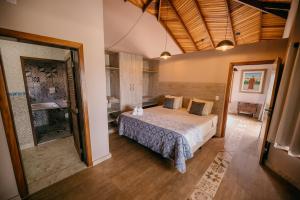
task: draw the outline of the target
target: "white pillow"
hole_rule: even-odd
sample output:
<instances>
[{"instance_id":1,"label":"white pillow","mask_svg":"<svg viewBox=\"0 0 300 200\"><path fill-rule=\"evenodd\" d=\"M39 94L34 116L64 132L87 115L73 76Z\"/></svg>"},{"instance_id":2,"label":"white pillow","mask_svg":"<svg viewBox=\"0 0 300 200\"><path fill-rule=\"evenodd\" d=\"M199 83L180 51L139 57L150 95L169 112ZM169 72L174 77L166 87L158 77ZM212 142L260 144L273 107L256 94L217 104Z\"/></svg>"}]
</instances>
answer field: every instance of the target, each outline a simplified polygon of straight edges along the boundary
<instances>
[{"instance_id":1,"label":"white pillow","mask_svg":"<svg viewBox=\"0 0 300 200\"><path fill-rule=\"evenodd\" d=\"M182 106L183 96L175 96L167 95L164 97L169 98L174 98L173 110L174 109L178 109L182 108Z\"/></svg>"},{"instance_id":2,"label":"white pillow","mask_svg":"<svg viewBox=\"0 0 300 200\"><path fill-rule=\"evenodd\" d=\"M212 109L214 102L210 101L208 101L200 99L199 99L194 98L190 100L189 105L187 111L189 112L190 109L192 104L192 101L197 102L205 103L202 113L202 115L207 115L211 114Z\"/></svg>"}]
</instances>

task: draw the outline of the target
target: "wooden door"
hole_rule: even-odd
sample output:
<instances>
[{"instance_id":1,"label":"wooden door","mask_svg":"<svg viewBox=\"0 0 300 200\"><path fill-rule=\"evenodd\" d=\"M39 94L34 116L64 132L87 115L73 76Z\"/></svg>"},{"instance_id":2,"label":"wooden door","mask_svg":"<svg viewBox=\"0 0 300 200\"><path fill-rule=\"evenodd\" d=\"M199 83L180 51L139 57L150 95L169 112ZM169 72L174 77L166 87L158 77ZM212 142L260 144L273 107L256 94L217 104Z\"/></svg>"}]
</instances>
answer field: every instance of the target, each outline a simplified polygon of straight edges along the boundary
<instances>
[{"instance_id":1,"label":"wooden door","mask_svg":"<svg viewBox=\"0 0 300 200\"><path fill-rule=\"evenodd\" d=\"M283 69L283 67L282 62L280 58L277 58L274 64L276 65L276 69L274 81L271 98L270 98L269 102L265 102L264 113L262 119L263 119L262 126L260 132L260 134L258 140L258 145L259 161L262 165L268 144L267 143L267 137L268 133L274 106L280 82Z\"/></svg>"},{"instance_id":2,"label":"wooden door","mask_svg":"<svg viewBox=\"0 0 300 200\"><path fill-rule=\"evenodd\" d=\"M67 71L68 89L69 95L68 102L69 112L70 116L71 128L74 140L74 144L77 151L81 159L83 159L82 156L81 136L79 122L80 124L79 117L79 111L77 102L76 91L76 86L74 76L75 78L75 62L74 64L72 57L74 56L71 56L67 61L66 63L67 67Z\"/></svg>"}]
</instances>

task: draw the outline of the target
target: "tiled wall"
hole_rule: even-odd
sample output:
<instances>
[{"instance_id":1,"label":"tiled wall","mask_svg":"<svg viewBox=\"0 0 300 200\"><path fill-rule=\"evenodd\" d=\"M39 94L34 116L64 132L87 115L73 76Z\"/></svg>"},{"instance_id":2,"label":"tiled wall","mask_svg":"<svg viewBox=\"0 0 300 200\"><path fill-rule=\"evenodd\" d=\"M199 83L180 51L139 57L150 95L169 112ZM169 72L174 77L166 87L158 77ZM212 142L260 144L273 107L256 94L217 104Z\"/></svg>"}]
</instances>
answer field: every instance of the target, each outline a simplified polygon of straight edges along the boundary
<instances>
[{"instance_id":1,"label":"tiled wall","mask_svg":"<svg viewBox=\"0 0 300 200\"><path fill-rule=\"evenodd\" d=\"M45 61L26 60L24 64L26 74L28 90L30 98L31 103L52 102L56 100L67 100L67 87L66 72L66 68L65 63L52 61Z\"/></svg>"},{"instance_id":2,"label":"tiled wall","mask_svg":"<svg viewBox=\"0 0 300 200\"><path fill-rule=\"evenodd\" d=\"M224 100L225 94L226 84L220 83L198 83L178 82L159 82L158 84L158 88L157 95L167 95L165 94L183 96L184 98L183 103L183 107L187 108L188 107L189 99L194 97L196 98L213 101L214 103L212 113L218 115L218 124L217 135L220 136L221 128L221 124L224 105ZM219 100L217 102L215 99L216 96L219 96Z\"/></svg>"},{"instance_id":3,"label":"tiled wall","mask_svg":"<svg viewBox=\"0 0 300 200\"><path fill-rule=\"evenodd\" d=\"M29 112L26 98L24 81L22 72L21 61L20 56L32 57L49 59L60 60L65 60L65 56L69 51L67 50L37 45L16 42L12 41L2 40L0 38L0 47L1 55L5 73L8 90L12 107L13 115L19 144L21 149L23 149L34 146L33 137L30 120Z\"/></svg>"}]
</instances>

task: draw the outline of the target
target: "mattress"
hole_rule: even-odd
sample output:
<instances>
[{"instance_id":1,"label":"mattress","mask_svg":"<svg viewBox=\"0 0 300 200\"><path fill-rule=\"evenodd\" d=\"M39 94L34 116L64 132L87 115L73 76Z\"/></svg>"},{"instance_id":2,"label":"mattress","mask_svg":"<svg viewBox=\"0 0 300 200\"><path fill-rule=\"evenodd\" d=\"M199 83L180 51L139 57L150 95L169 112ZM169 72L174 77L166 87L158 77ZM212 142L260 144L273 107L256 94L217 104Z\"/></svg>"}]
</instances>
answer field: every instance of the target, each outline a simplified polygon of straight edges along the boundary
<instances>
[{"instance_id":1,"label":"mattress","mask_svg":"<svg viewBox=\"0 0 300 200\"><path fill-rule=\"evenodd\" d=\"M179 109L167 109L160 106L149 108L144 110L143 116L130 116L137 117L141 120L154 125L171 130L183 135L186 139L192 150L193 153L200 147L199 144L204 143L205 139L206 141L208 137L212 138L215 134L218 120L218 116L214 114L211 114L207 116L200 116L188 113L187 109L183 108Z\"/></svg>"},{"instance_id":2,"label":"mattress","mask_svg":"<svg viewBox=\"0 0 300 200\"><path fill-rule=\"evenodd\" d=\"M124 135L130 138L160 154L164 157L174 159L176 168L183 173L186 171L185 160L193 157L193 153L215 134L218 119L216 115L201 116L190 114L184 109L180 109L176 110L163 108L161 105L157 107L149 108L144 110L144 114L141 116L132 115L132 112L128 112L120 114L119 127L119 134Z\"/></svg>"}]
</instances>

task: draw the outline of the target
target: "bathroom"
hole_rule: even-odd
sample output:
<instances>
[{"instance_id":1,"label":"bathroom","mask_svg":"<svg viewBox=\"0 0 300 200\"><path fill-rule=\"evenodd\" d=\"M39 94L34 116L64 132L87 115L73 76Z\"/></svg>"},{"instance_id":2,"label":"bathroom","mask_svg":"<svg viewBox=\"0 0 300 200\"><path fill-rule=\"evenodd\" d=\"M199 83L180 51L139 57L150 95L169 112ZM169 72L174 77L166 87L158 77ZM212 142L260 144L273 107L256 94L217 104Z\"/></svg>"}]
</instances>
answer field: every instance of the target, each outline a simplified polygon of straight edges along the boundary
<instances>
[{"instance_id":1,"label":"bathroom","mask_svg":"<svg viewBox=\"0 0 300 200\"><path fill-rule=\"evenodd\" d=\"M78 54L76 50L28 43L10 38L0 38L0 65L3 70L5 77L13 123L18 148L22 162L22 167L29 194L32 194L40 190L73 174L86 168L84 153L83 140L82 106L81 93L77 83L80 81L78 62Z\"/></svg>"},{"instance_id":2,"label":"bathroom","mask_svg":"<svg viewBox=\"0 0 300 200\"><path fill-rule=\"evenodd\" d=\"M45 142L60 138L71 136L71 130L68 105L68 88L66 64L64 61L46 59L30 58L21 57L22 66L24 71L24 77L27 95L28 106L31 111L31 121L35 145Z\"/></svg>"}]
</instances>

